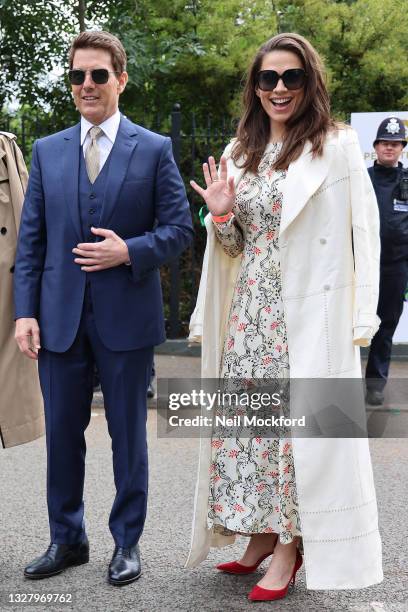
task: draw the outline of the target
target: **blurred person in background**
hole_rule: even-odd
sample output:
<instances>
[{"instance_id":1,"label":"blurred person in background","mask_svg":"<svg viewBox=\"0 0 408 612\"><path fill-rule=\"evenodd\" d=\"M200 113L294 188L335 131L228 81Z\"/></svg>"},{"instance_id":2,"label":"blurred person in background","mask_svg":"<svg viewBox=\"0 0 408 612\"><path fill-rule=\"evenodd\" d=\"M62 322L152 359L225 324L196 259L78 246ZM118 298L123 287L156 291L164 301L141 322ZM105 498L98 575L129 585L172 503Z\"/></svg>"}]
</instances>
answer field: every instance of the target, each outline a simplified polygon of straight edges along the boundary
<instances>
[{"instance_id":1,"label":"blurred person in background","mask_svg":"<svg viewBox=\"0 0 408 612\"><path fill-rule=\"evenodd\" d=\"M28 175L22 154L16 142L16 137L11 133L0 132L0 435L1 445L5 448L34 440L44 433L43 403L38 378L37 364L26 360L16 345L14 338L15 325L14 320L13 283L14 266L18 232L23 201L27 185Z\"/></svg>"},{"instance_id":2,"label":"blurred person in background","mask_svg":"<svg viewBox=\"0 0 408 612\"><path fill-rule=\"evenodd\" d=\"M376 194L380 217L380 228L381 246L379 299L377 313L381 320L380 326L371 343L366 369L367 403L380 406L384 400L384 389L387 382L391 358L393 337L403 310L405 294L408 282L408 171L399 160L402 152L407 143L405 126L402 120L395 116L391 116L382 121L378 129L373 145L378 158L368 170Z\"/></svg>"}]
</instances>

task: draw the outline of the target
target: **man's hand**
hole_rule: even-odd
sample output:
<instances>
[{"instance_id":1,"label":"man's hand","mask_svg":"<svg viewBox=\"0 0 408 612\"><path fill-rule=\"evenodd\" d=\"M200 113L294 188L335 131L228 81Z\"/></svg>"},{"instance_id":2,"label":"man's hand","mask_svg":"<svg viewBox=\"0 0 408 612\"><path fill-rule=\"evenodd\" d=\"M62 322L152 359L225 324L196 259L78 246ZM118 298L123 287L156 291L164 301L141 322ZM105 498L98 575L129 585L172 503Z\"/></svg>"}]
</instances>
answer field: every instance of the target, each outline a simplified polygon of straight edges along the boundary
<instances>
[{"instance_id":1,"label":"man's hand","mask_svg":"<svg viewBox=\"0 0 408 612\"><path fill-rule=\"evenodd\" d=\"M32 359L38 359L38 350L41 348L40 343L40 332L37 320L34 318L18 318L16 322L15 338L19 348L26 356Z\"/></svg>"},{"instance_id":2,"label":"man's hand","mask_svg":"<svg viewBox=\"0 0 408 612\"><path fill-rule=\"evenodd\" d=\"M80 243L72 250L78 257L74 258L75 263L81 265L81 269L86 272L92 272L110 268L126 263L130 262L128 248L124 240L111 230L107 229L91 227L91 231L96 235L104 236L105 240L95 243Z\"/></svg>"}]
</instances>

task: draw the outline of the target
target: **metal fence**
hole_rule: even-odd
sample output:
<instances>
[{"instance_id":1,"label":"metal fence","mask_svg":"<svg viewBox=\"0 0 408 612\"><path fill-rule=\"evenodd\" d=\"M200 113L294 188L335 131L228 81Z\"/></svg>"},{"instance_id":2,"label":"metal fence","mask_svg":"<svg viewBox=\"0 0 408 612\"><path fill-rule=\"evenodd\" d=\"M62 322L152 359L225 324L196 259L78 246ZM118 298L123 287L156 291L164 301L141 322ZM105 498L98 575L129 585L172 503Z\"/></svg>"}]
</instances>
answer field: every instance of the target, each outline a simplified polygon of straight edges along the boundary
<instances>
[{"instance_id":1,"label":"metal fence","mask_svg":"<svg viewBox=\"0 0 408 612\"><path fill-rule=\"evenodd\" d=\"M205 230L201 226L198 214L203 202L190 187L189 180L194 179L202 183L202 164L211 154L218 158L235 131L233 123L228 119L215 122L208 116L204 122L198 122L195 113L183 113L179 104L175 104L170 117L163 118L158 117L153 121L147 122L128 113L129 119L149 129L171 137L173 145L174 157L186 186L196 233L192 246L179 257L169 262L161 270L167 333L169 338L178 338L187 336L189 318L194 308L200 276L202 259L206 240ZM23 115L17 119L5 118L0 123L0 130L10 131L16 134L19 145L28 164L31 158L31 151L34 140L61 129L61 125L55 117L49 116L28 117Z\"/></svg>"}]
</instances>

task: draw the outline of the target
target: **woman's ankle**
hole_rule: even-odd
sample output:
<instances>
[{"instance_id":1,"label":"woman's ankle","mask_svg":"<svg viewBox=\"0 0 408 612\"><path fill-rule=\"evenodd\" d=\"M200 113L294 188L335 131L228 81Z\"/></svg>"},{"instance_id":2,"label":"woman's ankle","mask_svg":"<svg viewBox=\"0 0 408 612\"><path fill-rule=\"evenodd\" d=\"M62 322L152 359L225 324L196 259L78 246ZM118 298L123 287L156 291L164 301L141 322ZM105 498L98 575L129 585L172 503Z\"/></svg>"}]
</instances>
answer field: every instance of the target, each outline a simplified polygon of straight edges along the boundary
<instances>
[{"instance_id":1,"label":"woman's ankle","mask_svg":"<svg viewBox=\"0 0 408 612\"><path fill-rule=\"evenodd\" d=\"M277 537L277 533L259 533L251 535L250 541L253 542L266 542L275 541Z\"/></svg>"},{"instance_id":2,"label":"woman's ankle","mask_svg":"<svg viewBox=\"0 0 408 612\"><path fill-rule=\"evenodd\" d=\"M275 552L277 556L284 556L289 557L296 556L296 552L300 538L295 536L290 543L282 543L278 538L275 548Z\"/></svg>"},{"instance_id":3,"label":"woman's ankle","mask_svg":"<svg viewBox=\"0 0 408 612\"><path fill-rule=\"evenodd\" d=\"M251 536L249 543L248 541L246 550L240 561L243 565L253 565L265 554L273 552L277 539L277 534L255 534Z\"/></svg>"}]
</instances>

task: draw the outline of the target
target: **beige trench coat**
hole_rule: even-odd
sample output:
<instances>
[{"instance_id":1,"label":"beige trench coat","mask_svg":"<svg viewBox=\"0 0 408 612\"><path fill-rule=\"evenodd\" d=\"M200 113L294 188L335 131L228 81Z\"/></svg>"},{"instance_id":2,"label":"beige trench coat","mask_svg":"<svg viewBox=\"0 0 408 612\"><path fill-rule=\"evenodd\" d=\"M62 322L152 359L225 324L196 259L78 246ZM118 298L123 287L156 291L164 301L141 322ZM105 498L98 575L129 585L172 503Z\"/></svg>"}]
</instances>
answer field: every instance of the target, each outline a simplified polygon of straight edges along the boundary
<instances>
[{"instance_id":1,"label":"beige trench coat","mask_svg":"<svg viewBox=\"0 0 408 612\"><path fill-rule=\"evenodd\" d=\"M378 299L380 242L378 206L362 157L356 133L347 127L327 138L323 156L312 159L309 145L290 167L282 187L283 200L279 239L282 281L282 295L288 338L290 372L292 378L361 378L359 346L369 344L379 325L376 309ZM383 579L381 541L378 529L377 505L368 442L366 438L293 438L293 451L303 540L306 581L308 589L344 589L361 588L378 583ZM240 261L226 255L215 237L211 219L206 218L208 237L197 304L190 323L190 340L202 341L202 378L217 378L229 310ZM234 542L234 537L215 534L207 528L209 472L211 457L210 439L202 438L201 442L194 512L191 547L186 567L194 567L206 558L211 546L223 546ZM243 173L229 158L228 170L238 185ZM229 157L231 144L224 154Z\"/></svg>"},{"instance_id":2,"label":"beige trench coat","mask_svg":"<svg viewBox=\"0 0 408 612\"><path fill-rule=\"evenodd\" d=\"M9 447L34 440L44 433L43 403L38 378L37 363L27 358L19 351L14 336L13 270L20 217L27 181L27 172L22 155L16 144L14 135L0 132L0 302L0 439L3 447Z\"/></svg>"}]
</instances>

